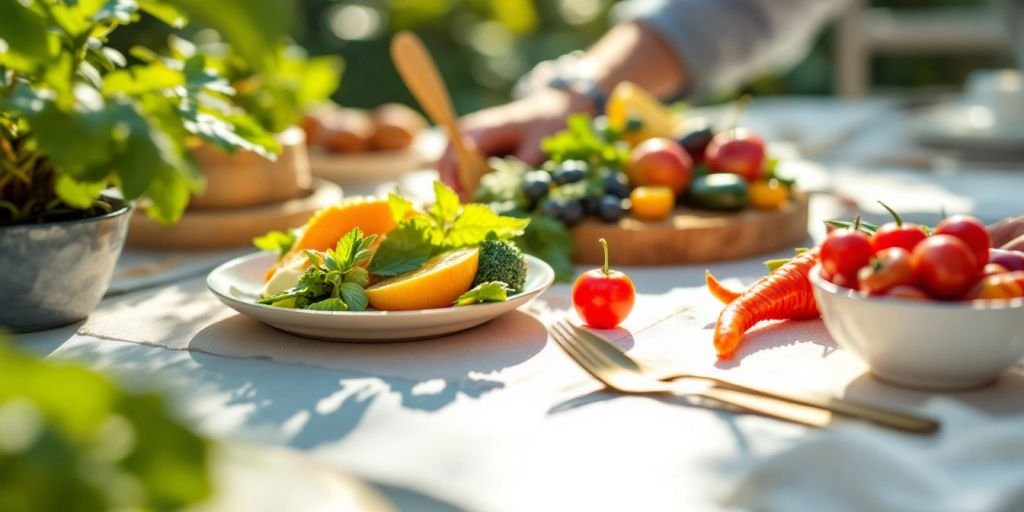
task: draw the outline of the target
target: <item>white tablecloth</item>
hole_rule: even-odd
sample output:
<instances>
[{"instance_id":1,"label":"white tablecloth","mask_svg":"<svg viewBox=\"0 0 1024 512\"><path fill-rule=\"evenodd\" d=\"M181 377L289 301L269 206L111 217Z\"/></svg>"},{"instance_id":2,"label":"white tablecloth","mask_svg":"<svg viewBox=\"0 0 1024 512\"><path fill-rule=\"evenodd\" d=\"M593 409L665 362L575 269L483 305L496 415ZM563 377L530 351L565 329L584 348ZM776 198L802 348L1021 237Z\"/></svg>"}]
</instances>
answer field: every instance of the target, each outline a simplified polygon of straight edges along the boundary
<instances>
[{"instance_id":1,"label":"white tablecloth","mask_svg":"<svg viewBox=\"0 0 1024 512\"><path fill-rule=\"evenodd\" d=\"M19 344L41 354L77 360L119 374L129 385L167 389L189 423L215 437L292 446L371 482L401 508L409 510L702 510L740 503L761 464L824 439L856 439L865 429L838 423L826 433L763 418L689 406L674 400L617 396L605 393L546 337L543 322L568 310L569 286L558 285L529 307L475 330L438 340L361 346L294 338L238 316L214 300L190 270L159 286L108 298L85 324L20 337ZM714 359L710 328L720 308L701 287L705 265L651 269L627 269L640 293L636 312L614 336L622 349L654 366L720 374L759 386L829 392L862 400L936 412L943 419L950 409L936 408L936 397L985 421L1012 420L1024 408L1024 371L1014 370L989 389L941 396L896 388L875 381L858 360L835 345L818 320L766 325L747 337L740 359L723 363ZM802 104L801 120L885 115L887 103L844 104L761 100L749 113L753 122L776 119L778 127ZM900 183L900 173L850 164L832 167L827 186L848 192L860 185L872 195L870 183ZM763 274L759 258L710 265L717 275L747 283ZM820 219L850 214L843 202L822 196L813 201L811 232L820 236ZM956 208L975 209L970 195L978 192L957 181L942 190L964 200ZM993 178L1004 190L1024 190L1024 174L1003 173ZM937 443L941 441L896 436L894 443ZM134 267L147 264L138 253L128 253ZM188 261L197 268L211 264L204 257ZM419 173L409 179L421 182L428 176ZM853 202L871 204L863 195ZM837 150L817 148L824 155Z\"/></svg>"}]
</instances>

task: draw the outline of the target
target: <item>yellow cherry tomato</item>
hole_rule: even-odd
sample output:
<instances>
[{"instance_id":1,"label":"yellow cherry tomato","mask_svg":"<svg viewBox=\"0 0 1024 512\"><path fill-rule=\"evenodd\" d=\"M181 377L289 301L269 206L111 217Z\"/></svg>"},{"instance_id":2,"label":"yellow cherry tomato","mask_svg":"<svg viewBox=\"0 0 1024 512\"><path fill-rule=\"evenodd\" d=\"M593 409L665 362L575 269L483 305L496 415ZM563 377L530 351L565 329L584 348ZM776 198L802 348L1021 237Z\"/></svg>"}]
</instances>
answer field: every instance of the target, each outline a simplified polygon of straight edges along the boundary
<instances>
[{"instance_id":1,"label":"yellow cherry tomato","mask_svg":"<svg viewBox=\"0 0 1024 512\"><path fill-rule=\"evenodd\" d=\"M642 186L634 189L630 194L631 210L632 214L639 219L648 220L660 220L666 218L673 211L675 200L675 196L671 188L663 186Z\"/></svg>"},{"instance_id":2,"label":"yellow cherry tomato","mask_svg":"<svg viewBox=\"0 0 1024 512\"><path fill-rule=\"evenodd\" d=\"M779 208L785 204L789 198L789 189L777 179L773 179L757 181L750 184L749 189L749 200L751 205L757 208L764 209L772 209Z\"/></svg>"}]
</instances>

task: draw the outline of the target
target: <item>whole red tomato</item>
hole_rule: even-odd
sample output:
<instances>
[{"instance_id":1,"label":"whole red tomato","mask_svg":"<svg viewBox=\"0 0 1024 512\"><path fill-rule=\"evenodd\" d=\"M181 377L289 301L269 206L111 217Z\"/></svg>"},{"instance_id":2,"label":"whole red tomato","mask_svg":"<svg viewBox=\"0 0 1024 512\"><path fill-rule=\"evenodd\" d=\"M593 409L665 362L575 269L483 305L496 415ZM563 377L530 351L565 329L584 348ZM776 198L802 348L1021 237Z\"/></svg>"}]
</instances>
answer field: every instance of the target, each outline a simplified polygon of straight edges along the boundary
<instances>
[{"instance_id":1,"label":"whole red tomato","mask_svg":"<svg viewBox=\"0 0 1024 512\"><path fill-rule=\"evenodd\" d=\"M971 250L961 239L950 235L941 234L930 237L916 246L910 258L920 287L933 297L939 299L960 299L977 281L981 271Z\"/></svg>"},{"instance_id":2,"label":"whole red tomato","mask_svg":"<svg viewBox=\"0 0 1024 512\"><path fill-rule=\"evenodd\" d=\"M572 293L573 305L578 314L587 324L600 329L608 329L616 327L627 317L632 310L635 298L635 288L630 278L621 272L609 269L607 242L603 239L599 240L604 250L604 264L602 268L590 270L579 276L573 287Z\"/></svg>"},{"instance_id":3,"label":"whole red tomato","mask_svg":"<svg viewBox=\"0 0 1024 512\"><path fill-rule=\"evenodd\" d=\"M917 244L924 240L927 236L920 226L913 224L898 221L887 223L883 225L872 235L871 240L872 248L876 253L885 249L896 247L902 248L908 251L912 251Z\"/></svg>"},{"instance_id":4,"label":"whole red tomato","mask_svg":"<svg viewBox=\"0 0 1024 512\"><path fill-rule=\"evenodd\" d=\"M963 241L973 253L978 270L982 269L989 262L989 250L992 244L989 233L984 224L975 218L963 215L957 215L944 220L937 225L934 234L951 235Z\"/></svg>"},{"instance_id":5,"label":"whole red tomato","mask_svg":"<svg viewBox=\"0 0 1024 512\"><path fill-rule=\"evenodd\" d=\"M686 190L693 178L693 162L690 156L673 140L662 138L651 138L642 142L632 150L627 166L627 174L631 183L634 187L645 186L663 186L671 188L676 196L680 195Z\"/></svg>"},{"instance_id":6,"label":"whole red tomato","mask_svg":"<svg viewBox=\"0 0 1024 512\"><path fill-rule=\"evenodd\" d=\"M706 160L708 165L713 172L724 172L736 174L744 178L748 181L755 181L763 176L766 157L766 148L763 139L749 130L742 128L737 128L716 134L706 148Z\"/></svg>"},{"instance_id":7,"label":"whole red tomato","mask_svg":"<svg viewBox=\"0 0 1024 512\"><path fill-rule=\"evenodd\" d=\"M858 274L859 289L864 292L874 294L881 294L896 286L903 285L914 285L916 281L913 267L911 263L911 253L907 250L900 247L892 247L877 253L869 265L861 268Z\"/></svg>"},{"instance_id":8,"label":"whole red tomato","mask_svg":"<svg viewBox=\"0 0 1024 512\"><path fill-rule=\"evenodd\" d=\"M820 260L825 274L831 276L834 283L844 287L857 288L858 273L861 268L869 265L873 253L870 241L867 235L862 232L850 229L838 229L829 234L820 249Z\"/></svg>"}]
</instances>

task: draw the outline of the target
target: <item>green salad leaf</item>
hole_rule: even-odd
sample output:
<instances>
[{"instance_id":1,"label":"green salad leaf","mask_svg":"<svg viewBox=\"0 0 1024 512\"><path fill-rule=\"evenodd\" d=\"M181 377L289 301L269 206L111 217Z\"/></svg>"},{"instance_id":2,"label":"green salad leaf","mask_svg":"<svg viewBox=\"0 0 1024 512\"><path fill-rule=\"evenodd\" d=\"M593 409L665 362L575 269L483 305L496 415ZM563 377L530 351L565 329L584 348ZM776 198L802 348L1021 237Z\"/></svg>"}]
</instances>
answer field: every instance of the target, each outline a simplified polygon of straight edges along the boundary
<instances>
[{"instance_id":1,"label":"green salad leaf","mask_svg":"<svg viewBox=\"0 0 1024 512\"><path fill-rule=\"evenodd\" d=\"M393 276L416 269L432 256L447 251L480 244L492 233L500 239L508 240L522 235L531 220L498 215L489 206L480 204L462 204L454 190L440 182L434 182L435 202L427 215L401 220L382 242L370 264L370 273L382 276ZM400 211L404 206L395 201L391 202L393 215L396 210Z\"/></svg>"},{"instance_id":2,"label":"green salad leaf","mask_svg":"<svg viewBox=\"0 0 1024 512\"><path fill-rule=\"evenodd\" d=\"M426 218L416 217L399 223L397 227L392 230L382 242L370 264L369 271L380 276L393 276L414 270L427 261L434 251L434 247L431 241L431 234L432 226Z\"/></svg>"},{"instance_id":3,"label":"green salad leaf","mask_svg":"<svg viewBox=\"0 0 1024 512\"><path fill-rule=\"evenodd\" d=\"M508 293L508 288L505 283L498 281L480 283L479 285L461 295L455 302L455 306L464 306L481 303L492 302L503 302L507 301Z\"/></svg>"}]
</instances>

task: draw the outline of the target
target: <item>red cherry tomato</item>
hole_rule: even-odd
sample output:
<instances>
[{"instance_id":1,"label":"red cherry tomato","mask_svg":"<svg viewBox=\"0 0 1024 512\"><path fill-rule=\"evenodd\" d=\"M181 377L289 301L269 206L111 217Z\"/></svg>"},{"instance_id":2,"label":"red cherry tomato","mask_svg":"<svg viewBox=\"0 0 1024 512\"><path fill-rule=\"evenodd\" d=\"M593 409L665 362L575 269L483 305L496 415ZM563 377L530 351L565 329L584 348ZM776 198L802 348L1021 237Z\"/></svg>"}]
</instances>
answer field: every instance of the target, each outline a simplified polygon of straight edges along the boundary
<instances>
[{"instance_id":1,"label":"red cherry tomato","mask_svg":"<svg viewBox=\"0 0 1024 512\"><path fill-rule=\"evenodd\" d=\"M830 234L823 243L820 250L820 258L822 266L826 274L832 276L833 283L851 288L857 288L858 271L869 264L873 253L869 237L862 232L849 229L838 229Z\"/></svg>"},{"instance_id":2,"label":"red cherry tomato","mask_svg":"<svg viewBox=\"0 0 1024 512\"><path fill-rule=\"evenodd\" d=\"M600 329L608 329L616 327L627 317L632 310L635 298L635 289L631 279L622 272L609 269L607 242L603 239L599 240L604 249L604 264L602 268L590 270L579 276L573 287L572 293L573 305L578 314L587 324Z\"/></svg>"},{"instance_id":3,"label":"red cherry tomato","mask_svg":"<svg viewBox=\"0 0 1024 512\"><path fill-rule=\"evenodd\" d=\"M963 241L973 253L978 270L982 269L989 262L989 251L992 245L990 236L984 224L977 219L969 216L957 215L944 220L937 225L934 233L954 236Z\"/></svg>"},{"instance_id":4,"label":"red cherry tomato","mask_svg":"<svg viewBox=\"0 0 1024 512\"><path fill-rule=\"evenodd\" d=\"M916 281L913 267L911 263L911 253L907 250L900 247L892 247L879 252L871 262L869 266L862 267L858 273L859 289L864 292L874 294L881 294L896 286L903 285L913 285Z\"/></svg>"},{"instance_id":5,"label":"red cherry tomato","mask_svg":"<svg viewBox=\"0 0 1024 512\"><path fill-rule=\"evenodd\" d=\"M902 299L907 300L928 300L930 299L929 295L917 287L908 285L898 285L889 289L884 295L885 297Z\"/></svg>"},{"instance_id":6,"label":"red cherry tomato","mask_svg":"<svg viewBox=\"0 0 1024 512\"><path fill-rule=\"evenodd\" d=\"M899 247L911 252L917 244L924 240L927 236L920 226L908 223L890 222L881 226L871 238L872 248L876 253L888 248Z\"/></svg>"},{"instance_id":7,"label":"red cherry tomato","mask_svg":"<svg viewBox=\"0 0 1024 512\"><path fill-rule=\"evenodd\" d=\"M940 234L934 235L917 245L911 255L911 261L920 286L934 298L951 300L960 299L977 281L981 271L970 248L960 239L950 235Z\"/></svg>"}]
</instances>

